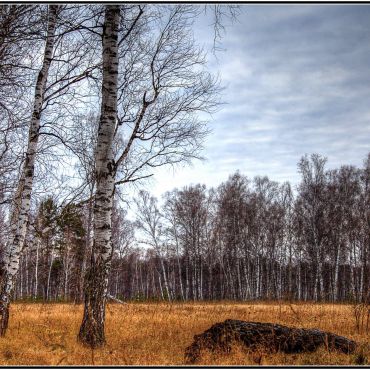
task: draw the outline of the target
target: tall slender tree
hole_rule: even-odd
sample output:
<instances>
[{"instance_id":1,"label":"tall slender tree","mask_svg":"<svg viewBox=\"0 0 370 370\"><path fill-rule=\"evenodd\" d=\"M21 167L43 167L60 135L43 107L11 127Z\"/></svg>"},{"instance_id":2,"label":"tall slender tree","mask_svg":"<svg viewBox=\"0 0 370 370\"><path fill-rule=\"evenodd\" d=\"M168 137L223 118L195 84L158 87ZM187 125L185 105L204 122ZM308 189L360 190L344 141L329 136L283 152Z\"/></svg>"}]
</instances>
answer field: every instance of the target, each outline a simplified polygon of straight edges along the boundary
<instances>
[{"instance_id":1,"label":"tall slender tree","mask_svg":"<svg viewBox=\"0 0 370 370\"><path fill-rule=\"evenodd\" d=\"M85 292L85 304L83 320L78 337L81 342L92 347L98 347L105 343L104 327L105 323L105 310L109 269L113 251L112 247L111 232L112 211L115 180L115 166L113 148L113 141L117 118L117 98L118 76L118 31L120 20L120 5L107 5L105 13L103 39L103 72L101 113L98 132L96 152L95 173L96 189L94 203L94 236L91 265L87 273Z\"/></svg>"},{"instance_id":2,"label":"tall slender tree","mask_svg":"<svg viewBox=\"0 0 370 370\"><path fill-rule=\"evenodd\" d=\"M194 14L193 7L185 5L154 7L140 23L141 18L145 11L142 6L125 6L121 15L121 6L106 6L103 33L103 69L101 113L95 155L94 238L91 266L86 276L84 316L78 337L81 342L92 347L102 346L105 341L104 331L105 307L109 272L112 255L111 230L112 208L115 186L139 180L151 176L150 170L155 167L187 161L198 157L202 139L206 135L205 125L196 115L200 112L211 112L217 105L218 83L203 67L205 63L204 55L189 35ZM117 105L119 101L119 114L117 114Z\"/></svg>"},{"instance_id":3,"label":"tall slender tree","mask_svg":"<svg viewBox=\"0 0 370 370\"><path fill-rule=\"evenodd\" d=\"M10 221L11 225L9 238L2 268L2 274L0 296L0 335L4 336L8 326L10 297L14 286L16 275L19 269L20 256L23 246L25 237L30 206L36 156L39 137L40 120L42 111L44 95L54 48L56 23L59 5L50 5L48 13L47 32L42 65L38 75L35 90L32 116L29 127L28 142L25 159L13 203Z\"/></svg>"}]
</instances>

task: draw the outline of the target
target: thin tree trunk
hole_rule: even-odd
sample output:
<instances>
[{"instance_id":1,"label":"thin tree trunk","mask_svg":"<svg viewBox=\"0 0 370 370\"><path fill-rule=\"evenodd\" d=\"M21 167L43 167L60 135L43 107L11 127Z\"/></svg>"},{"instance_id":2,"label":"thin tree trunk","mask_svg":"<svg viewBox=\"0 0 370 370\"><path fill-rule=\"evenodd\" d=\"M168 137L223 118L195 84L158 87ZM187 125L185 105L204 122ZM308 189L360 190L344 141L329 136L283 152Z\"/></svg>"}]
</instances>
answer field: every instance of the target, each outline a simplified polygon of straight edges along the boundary
<instances>
[{"instance_id":1,"label":"thin tree trunk","mask_svg":"<svg viewBox=\"0 0 370 370\"><path fill-rule=\"evenodd\" d=\"M158 251L158 256L160 260L160 263L163 275L165 290L166 290L167 300L170 301L171 301L171 296L169 288L167 276L165 267L162 256L161 256Z\"/></svg>"},{"instance_id":2,"label":"thin tree trunk","mask_svg":"<svg viewBox=\"0 0 370 370\"><path fill-rule=\"evenodd\" d=\"M26 291L27 299L29 296L29 265L28 261L29 257L29 255L26 251L25 260L25 266L26 272L25 270L26 276Z\"/></svg>"},{"instance_id":3,"label":"thin tree trunk","mask_svg":"<svg viewBox=\"0 0 370 370\"><path fill-rule=\"evenodd\" d=\"M318 301L318 266L316 266L315 276L314 283L314 301Z\"/></svg>"},{"instance_id":4,"label":"thin tree trunk","mask_svg":"<svg viewBox=\"0 0 370 370\"><path fill-rule=\"evenodd\" d=\"M81 303L83 299L84 291L83 286L84 288L84 283L86 270L87 260L87 254L91 253L92 245L91 230L93 214L93 200L94 184L90 190L90 197L88 205L88 217L87 222L86 239L81 252L82 256L80 268L80 278L77 284L77 291L75 297L75 303Z\"/></svg>"},{"instance_id":5,"label":"thin tree trunk","mask_svg":"<svg viewBox=\"0 0 370 370\"><path fill-rule=\"evenodd\" d=\"M237 272L238 288L238 300L242 300L242 285L240 269L240 258L237 258L236 261Z\"/></svg>"},{"instance_id":6,"label":"thin tree trunk","mask_svg":"<svg viewBox=\"0 0 370 370\"><path fill-rule=\"evenodd\" d=\"M198 300L198 285L199 287L198 280L198 274L199 276L198 269L198 261L196 255L194 258L194 262L193 277L193 301Z\"/></svg>"},{"instance_id":7,"label":"thin tree trunk","mask_svg":"<svg viewBox=\"0 0 370 370\"><path fill-rule=\"evenodd\" d=\"M112 213L115 177L115 165L112 145L117 117L118 56L118 29L120 21L120 5L106 5L103 38L103 71L102 94L102 103L97 142L95 171L96 185L94 208L94 241L90 268L86 276L84 314L78 338L82 343L93 348L101 346L105 343L105 311L109 272L112 254Z\"/></svg>"},{"instance_id":8,"label":"thin tree trunk","mask_svg":"<svg viewBox=\"0 0 370 370\"><path fill-rule=\"evenodd\" d=\"M66 254L64 267L65 271L64 288L64 300L67 300L68 298L68 294L69 276L69 268L70 270L69 261L69 250L67 246L67 254Z\"/></svg>"},{"instance_id":9,"label":"thin tree trunk","mask_svg":"<svg viewBox=\"0 0 370 370\"><path fill-rule=\"evenodd\" d=\"M159 271L157 269L158 277L159 285L161 297L162 300L164 300L164 296L161 280L161 275Z\"/></svg>"},{"instance_id":10,"label":"thin tree trunk","mask_svg":"<svg viewBox=\"0 0 370 370\"><path fill-rule=\"evenodd\" d=\"M34 297L36 300L37 296L38 283L39 277L38 273L39 267L39 254L40 242L38 239L37 243L36 252L36 258L35 275L35 288Z\"/></svg>"},{"instance_id":11,"label":"thin tree trunk","mask_svg":"<svg viewBox=\"0 0 370 370\"><path fill-rule=\"evenodd\" d=\"M246 299L250 298L250 293L249 288L250 290L249 284L249 280L248 275L249 277L249 271L248 273L249 267L247 271L247 263L250 263L245 259L244 258L243 268L244 272L245 286L243 290L243 300L248 300Z\"/></svg>"},{"instance_id":12,"label":"thin tree trunk","mask_svg":"<svg viewBox=\"0 0 370 370\"><path fill-rule=\"evenodd\" d=\"M290 242L289 247L289 254L288 271L288 299L291 300L292 300L293 296L292 283L292 246Z\"/></svg>"},{"instance_id":13,"label":"thin tree trunk","mask_svg":"<svg viewBox=\"0 0 370 370\"><path fill-rule=\"evenodd\" d=\"M257 267L256 278L256 291L255 298L259 299L260 297L260 260L258 256L257 255L256 263Z\"/></svg>"},{"instance_id":14,"label":"thin tree trunk","mask_svg":"<svg viewBox=\"0 0 370 370\"><path fill-rule=\"evenodd\" d=\"M199 299L202 300L203 300L203 267L202 260L200 257L200 276L199 281L200 279L199 284Z\"/></svg>"},{"instance_id":15,"label":"thin tree trunk","mask_svg":"<svg viewBox=\"0 0 370 370\"><path fill-rule=\"evenodd\" d=\"M189 263L188 258L187 256L186 263L186 267L185 272L186 278L185 295L185 300L187 301L189 298Z\"/></svg>"},{"instance_id":16,"label":"thin tree trunk","mask_svg":"<svg viewBox=\"0 0 370 370\"><path fill-rule=\"evenodd\" d=\"M340 252L340 248L338 247L336 256L335 265L333 288L333 301L336 302L338 298L338 287L339 269L339 264Z\"/></svg>"},{"instance_id":17,"label":"thin tree trunk","mask_svg":"<svg viewBox=\"0 0 370 370\"><path fill-rule=\"evenodd\" d=\"M51 252L51 258L50 265L48 273L47 284L46 297L46 301L50 300L49 299L50 291L50 285L51 275L52 267L54 260L54 247L53 245Z\"/></svg>"},{"instance_id":18,"label":"thin tree trunk","mask_svg":"<svg viewBox=\"0 0 370 370\"><path fill-rule=\"evenodd\" d=\"M361 298L362 302L365 302L367 298L368 293L367 290L368 290L366 282L366 266L367 262L366 247L365 241L363 241L362 250L362 256L361 275L361 288L360 286Z\"/></svg>"},{"instance_id":19,"label":"thin tree trunk","mask_svg":"<svg viewBox=\"0 0 370 370\"><path fill-rule=\"evenodd\" d=\"M36 254L35 272L35 285L34 296L35 300L37 298L38 290L38 273L39 255L39 248L40 242L39 240L37 241Z\"/></svg>"},{"instance_id":20,"label":"thin tree trunk","mask_svg":"<svg viewBox=\"0 0 370 370\"><path fill-rule=\"evenodd\" d=\"M319 280L320 292L320 300L323 300L325 296L323 280L323 265L321 261L319 264L319 271L318 276Z\"/></svg>"},{"instance_id":21,"label":"thin tree trunk","mask_svg":"<svg viewBox=\"0 0 370 370\"><path fill-rule=\"evenodd\" d=\"M175 239L176 245L176 255L178 270L179 277L180 291L183 302L185 300L184 293L183 285L182 280L182 272L179 254L179 246L176 228L177 227L173 226Z\"/></svg>"},{"instance_id":22,"label":"thin tree trunk","mask_svg":"<svg viewBox=\"0 0 370 370\"><path fill-rule=\"evenodd\" d=\"M10 235L7 246L7 250L3 261L0 300L0 336L4 336L8 326L10 297L14 287L15 279L19 269L19 265L20 257L24 243L30 206L30 201L33 183L35 161L39 136L40 120L46 84L53 53L58 5L50 5L49 8L46 42L43 59L43 64L38 76L35 89L34 102L32 116L30 123L26 156L22 170L15 197L11 217L11 226Z\"/></svg>"},{"instance_id":23,"label":"thin tree trunk","mask_svg":"<svg viewBox=\"0 0 370 370\"><path fill-rule=\"evenodd\" d=\"M301 288L302 290L301 285L301 259L299 258L297 265L297 273L298 277L297 278L298 282L297 280L298 290L298 300L301 300Z\"/></svg>"},{"instance_id":24,"label":"thin tree trunk","mask_svg":"<svg viewBox=\"0 0 370 370\"><path fill-rule=\"evenodd\" d=\"M357 267L358 263L357 262L356 249L356 245L357 244L353 243L353 284L353 294L355 298L356 302L357 302L359 298L358 295L359 290L358 289L358 271Z\"/></svg>"},{"instance_id":25,"label":"thin tree trunk","mask_svg":"<svg viewBox=\"0 0 370 370\"><path fill-rule=\"evenodd\" d=\"M23 257L20 261L19 278L19 298L22 299L23 299L23 269L24 271L23 264Z\"/></svg>"},{"instance_id":26,"label":"thin tree trunk","mask_svg":"<svg viewBox=\"0 0 370 370\"><path fill-rule=\"evenodd\" d=\"M117 299L118 295L118 288L119 272L117 268L115 279L115 296Z\"/></svg>"},{"instance_id":27,"label":"thin tree trunk","mask_svg":"<svg viewBox=\"0 0 370 370\"><path fill-rule=\"evenodd\" d=\"M177 257L178 273L179 279L180 291L181 297L183 301L185 300L184 293L183 285L182 280L182 272L181 265L178 253L177 251Z\"/></svg>"},{"instance_id":28,"label":"thin tree trunk","mask_svg":"<svg viewBox=\"0 0 370 370\"><path fill-rule=\"evenodd\" d=\"M138 283L138 274L137 259L137 255L135 258L135 272L134 281L134 285L135 289L134 287L135 296L136 300L138 297L138 290L139 292Z\"/></svg>"},{"instance_id":29,"label":"thin tree trunk","mask_svg":"<svg viewBox=\"0 0 370 370\"><path fill-rule=\"evenodd\" d=\"M209 263L208 268L209 279L208 284L208 295L207 299L210 300L214 299L213 298L212 291L213 293L213 278L212 265L213 264Z\"/></svg>"}]
</instances>

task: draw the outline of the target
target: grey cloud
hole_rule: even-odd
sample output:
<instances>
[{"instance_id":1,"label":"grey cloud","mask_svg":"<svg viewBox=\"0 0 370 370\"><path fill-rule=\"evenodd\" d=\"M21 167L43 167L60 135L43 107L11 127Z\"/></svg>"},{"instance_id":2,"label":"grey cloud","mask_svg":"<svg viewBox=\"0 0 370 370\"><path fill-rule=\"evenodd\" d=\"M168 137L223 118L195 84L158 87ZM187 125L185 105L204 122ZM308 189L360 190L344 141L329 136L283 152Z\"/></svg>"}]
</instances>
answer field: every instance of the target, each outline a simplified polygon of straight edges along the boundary
<instances>
[{"instance_id":1,"label":"grey cloud","mask_svg":"<svg viewBox=\"0 0 370 370\"><path fill-rule=\"evenodd\" d=\"M252 178L256 175L266 175L275 180L297 183L299 176L296 169L300 157L306 153L317 152L329 157L328 167L334 167L343 164L361 165L369 149L370 129L370 5L317 5L244 5L240 20L228 29L223 41L224 52L219 53L216 60L210 55L210 67L215 73L219 72L226 89L223 97L227 104L214 116L210 123L211 133L205 144L204 156L209 159L204 163L195 163L191 169L182 169L174 176L163 169L162 180L157 180L156 191L168 190L169 178L176 178L176 186L199 182L216 185L237 169ZM199 20L195 36L209 47L213 42L208 19Z\"/></svg>"}]
</instances>

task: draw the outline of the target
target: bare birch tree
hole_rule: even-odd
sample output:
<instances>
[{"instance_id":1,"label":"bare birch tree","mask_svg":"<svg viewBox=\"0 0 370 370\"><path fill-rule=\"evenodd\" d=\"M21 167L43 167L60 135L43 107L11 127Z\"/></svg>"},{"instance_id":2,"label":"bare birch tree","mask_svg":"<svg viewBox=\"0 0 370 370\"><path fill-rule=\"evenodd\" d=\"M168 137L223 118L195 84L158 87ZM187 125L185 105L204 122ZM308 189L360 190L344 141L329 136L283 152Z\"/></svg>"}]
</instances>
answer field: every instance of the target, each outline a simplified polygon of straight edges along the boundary
<instances>
[{"instance_id":1,"label":"bare birch tree","mask_svg":"<svg viewBox=\"0 0 370 370\"><path fill-rule=\"evenodd\" d=\"M172 301L172 293L169 288L168 276L164 260L164 254L165 246L163 217L159 211L157 204L157 200L155 198L150 196L148 192L141 191L138 198L135 202L138 210L137 215L137 225L139 229L143 231L144 237L142 242L152 247L155 251L161 267L161 273L159 278L163 280L166 294L165 296L167 300Z\"/></svg>"},{"instance_id":2,"label":"bare birch tree","mask_svg":"<svg viewBox=\"0 0 370 370\"><path fill-rule=\"evenodd\" d=\"M18 168L18 164L22 159L23 148L22 133L28 125L29 117L29 112L27 100L23 98L29 94L29 81L34 75L33 68L38 55L37 36L40 26L36 25L40 17L40 10L38 6L32 5L0 5L0 188L3 194L0 204L10 204L12 194L16 185ZM35 50L35 56L30 55L29 48Z\"/></svg>"},{"instance_id":3,"label":"bare birch tree","mask_svg":"<svg viewBox=\"0 0 370 370\"><path fill-rule=\"evenodd\" d=\"M151 176L144 172L151 168L169 164L173 164L195 157L204 135L204 125L195 117L198 112L208 112L217 105L215 98L217 90L216 82L210 75L200 68L204 65L204 57L187 34L190 30L193 11L188 6L163 7L163 12L155 11L154 16L159 20L152 24L153 13L149 13L149 17L144 25L139 21L144 11L141 6L126 8L121 19L120 6L107 6L105 12L103 39L103 61L102 104L96 151L95 170L96 189L94 203L94 242L90 269L86 278L84 315L78 338L83 343L93 347L101 346L105 341L104 331L105 309L109 270L113 251L111 237L112 204L115 186ZM121 108L118 114L118 102ZM119 30L121 22L123 27Z\"/></svg>"},{"instance_id":4,"label":"bare birch tree","mask_svg":"<svg viewBox=\"0 0 370 370\"><path fill-rule=\"evenodd\" d=\"M105 340L104 332L106 299L108 283L108 275L112 255L111 224L115 177L114 170L113 144L114 134L117 118L118 57L118 31L120 20L120 6L107 5L105 13L103 41L103 72L101 113L99 125L96 151L95 172L96 189L94 203L94 238L91 263L86 280L85 293L85 304L84 315L78 338L81 342L94 347L104 344Z\"/></svg>"},{"instance_id":5,"label":"bare birch tree","mask_svg":"<svg viewBox=\"0 0 370 370\"><path fill-rule=\"evenodd\" d=\"M41 58L41 64L37 76L33 97L33 107L28 129L27 147L19 177L17 188L13 197L12 207L10 215L10 223L9 238L4 258L0 300L1 327L0 334L5 335L8 319L8 308L11 294L19 267L20 256L23 248L31 202L31 194L34 186L36 157L43 150L41 136L56 137L50 123L58 117L52 110L58 105L59 109L71 98L71 91L74 98L71 87L86 78L89 71L95 67L90 65L86 68L83 59L86 55L84 48L70 49L68 45L71 41L70 33L61 24L58 28L58 20L63 12L68 13L68 7L55 5L47 6L45 46ZM25 48L23 58L27 58L28 50ZM31 29L30 33L34 32L34 38L38 31ZM45 114L50 120L45 119Z\"/></svg>"},{"instance_id":6,"label":"bare birch tree","mask_svg":"<svg viewBox=\"0 0 370 370\"><path fill-rule=\"evenodd\" d=\"M40 119L48 73L52 58L55 38L55 31L57 19L58 6L52 4L49 8L47 32L42 66L38 76L35 89L33 110L29 128L28 144L26 156L12 208L12 213L10 217L11 226L10 231L10 237L7 246L2 273L2 277L0 299L0 335L5 335L8 324L10 296L14 286L14 280L19 268L19 262L26 232L28 216L30 205L35 162L39 135Z\"/></svg>"}]
</instances>

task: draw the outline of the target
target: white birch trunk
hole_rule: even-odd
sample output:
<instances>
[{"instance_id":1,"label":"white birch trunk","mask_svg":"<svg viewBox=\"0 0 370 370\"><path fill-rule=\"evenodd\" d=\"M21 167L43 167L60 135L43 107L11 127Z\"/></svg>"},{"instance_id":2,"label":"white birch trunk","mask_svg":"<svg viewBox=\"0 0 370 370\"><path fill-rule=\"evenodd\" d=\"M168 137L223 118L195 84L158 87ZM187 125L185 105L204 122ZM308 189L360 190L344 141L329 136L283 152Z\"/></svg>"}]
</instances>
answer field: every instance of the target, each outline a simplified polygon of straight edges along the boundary
<instances>
[{"instance_id":1,"label":"white birch trunk","mask_svg":"<svg viewBox=\"0 0 370 370\"><path fill-rule=\"evenodd\" d=\"M243 294L242 298L243 300L247 300L250 296L249 291L249 282L248 278L247 263L246 259L245 258L243 265L243 271L245 283L245 287L243 289Z\"/></svg>"},{"instance_id":2,"label":"white birch trunk","mask_svg":"<svg viewBox=\"0 0 370 370\"><path fill-rule=\"evenodd\" d=\"M334 279L333 286L334 284L333 295L333 301L336 302L338 298L338 287L339 269L340 250L339 246L338 248L335 263Z\"/></svg>"},{"instance_id":3,"label":"white birch trunk","mask_svg":"<svg viewBox=\"0 0 370 370\"><path fill-rule=\"evenodd\" d=\"M187 258L186 264L185 275L186 273L186 278L185 295L185 300L187 301L189 298L189 284L190 286L189 279L189 263Z\"/></svg>"},{"instance_id":4,"label":"white birch trunk","mask_svg":"<svg viewBox=\"0 0 370 370\"><path fill-rule=\"evenodd\" d=\"M238 300L241 300L242 298L242 285L240 269L240 258L237 258L236 261L237 272L238 290Z\"/></svg>"},{"instance_id":5,"label":"white birch trunk","mask_svg":"<svg viewBox=\"0 0 370 370\"><path fill-rule=\"evenodd\" d=\"M24 243L30 206L32 187L33 187L34 169L38 143L41 113L44 99L44 94L50 65L52 59L55 40L55 33L58 5L49 5L47 33L42 67L38 75L35 89L33 110L30 123L26 156L15 196L10 220L11 220L10 236L7 245L7 249L4 258L1 289L0 304L0 335L4 337L8 324L10 297L14 287L15 279L19 269L19 265L20 257Z\"/></svg>"},{"instance_id":6,"label":"white birch trunk","mask_svg":"<svg viewBox=\"0 0 370 370\"><path fill-rule=\"evenodd\" d=\"M171 301L171 296L168 282L167 275L165 267L163 260L163 259L160 255L160 262L163 275L164 283L166 291L167 296L167 300L170 301Z\"/></svg>"},{"instance_id":7,"label":"white birch trunk","mask_svg":"<svg viewBox=\"0 0 370 370\"><path fill-rule=\"evenodd\" d=\"M180 291L183 302L185 300L184 293L183 285L182 280L182 272L180 260L179 246L176 228L175 226L173 227L176 246L176 254L178 270L179 281L180 287Z\"/></svg>"},{"instance_id":8,"label":"white birch trunk","mask_svg":"<svg viewBox=\"0 0 370 370\"><path fill-rule=\"evenodd\" d=\"M28 254L26 249L25 263L25 267L26 281L26 294L28 298L29 296L29 275L28 258Z\"/></svg>"},{"instance_id":9,"label":"white birch trunk","mask_svg":"<svg viewBox=\"0 0 370 370\"><path fill-rule=\"evenodd\" d=\"M84 280L86 271L87 263L87 254L91 253L92 247L92 240L91 236L93 216L93 200L94 184L90 189L89 197L90 196L88 207L88 217L87 221L86 240L83 249L82 254L82 258L80 270L80 278L77 287L77 291L75 295L75 303L81 303L83 299L84 293Z\"/></svg>"},{"instance_id":10,"label":"white birch trunk","mask_svg":"<svg viewBox=\"0 0 370 370\"><path fill-rule=\"evenodd\" d=\"M19 298L22 299L23 299L23 259L20 260L19 278L19 284L20 282L19 291Z\"/></svg>"},{"instance_id":11,"label":"white birch trunk","mask_svg":"<svg viewBox=\"0 0 370 370\"><path fill-rule=\"evenodd\" d=\"M319 262L319 266L318 264L319 270L318 277L319 281L320 291L320 300L323 300L324 298L324 292L323 277L322 270L323 272L322 266L323 266L322 262Z\"/></svg>"},{"instance_id":12,"label":"white birch trunk","mask_svg":"<svg viewBox=\"0 0 370 370\"><path fill-rule=\"evenodd\" d=\"M199 300L203 300L204 298L204 271L205 263L203 263L202 259L200 259L199 270L199 277L198 290Z\"/></svg>"},{"instance_id":13,"label":"white birch trunk","mask_svg":"<svg viewBox=\"0 0 370 370\"><path fill-rule=\"evenodd\" d=\"M260 261L258 255L256 261L257 266L256 279L256 291L255 298L259 299L260 287Z\"/></svg>"},{"instance_id":14,"label":"white birch trunk","mask_svg":"<svg viewBox=\"0 0 370 370\"><path fill-rule=\"evenodd\" d=\"M37 243L36 252L36 256L35 273L35 285L34 296L35 300L37 298L38 290L38 273L39 255L39 250L40 242L38 239Z\"/></svg>"},{"instance_id":15,"label":"white birch trunk","mask_svg":"<svg viewBox=\"0 0 370 370\"><path fill-rule=\"evenodd\" d=\"M96 190L95 194L93 218L94 232L94 241L92 251L91 266L86 276L85 293L85 304L84 315L78 338L83 343L93 348L101 346L105 343L104 325L105 321L105 310L108 281L112 252L112 212L115 176L115 165L113 153L113 142L117 116L118 59L118 29L120 21L120 5L106 5L103 38L103 72L101 113L98 132L95 167Z\"/></svg>"},{"instance_id":16,"label":"white birch trunk","mask_svg":"<svg viewBox=\"0 0 370 370\"><path fill-rule=\"evenodd\" d=\"M159 271L158 272L158 277L160 292L161 295L161 299L164 300L164 296L161 280L161 275Z\"/></svg>"},{"instance_id":17,"label":"white birch trunk","mask_svg":"<svg viewBox=\"0 0 370 370\"><path fill-rule=\"evenodd\" d=\"M54 244L52 247L50 259L50 264L48 273L47 284L46 297L46 301L50 300L49 299L50 293L50 286L51 276L52 268L54 260Z\"/></svg>"}]
</instances>

